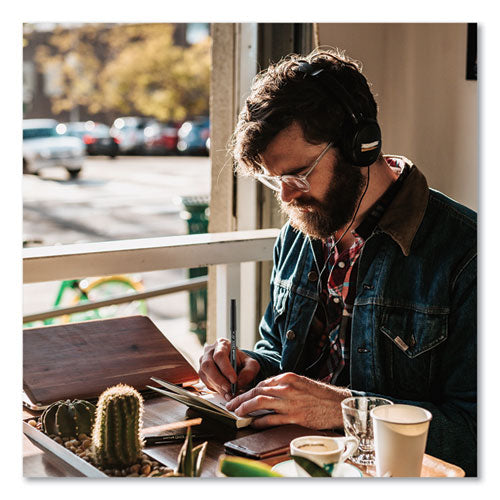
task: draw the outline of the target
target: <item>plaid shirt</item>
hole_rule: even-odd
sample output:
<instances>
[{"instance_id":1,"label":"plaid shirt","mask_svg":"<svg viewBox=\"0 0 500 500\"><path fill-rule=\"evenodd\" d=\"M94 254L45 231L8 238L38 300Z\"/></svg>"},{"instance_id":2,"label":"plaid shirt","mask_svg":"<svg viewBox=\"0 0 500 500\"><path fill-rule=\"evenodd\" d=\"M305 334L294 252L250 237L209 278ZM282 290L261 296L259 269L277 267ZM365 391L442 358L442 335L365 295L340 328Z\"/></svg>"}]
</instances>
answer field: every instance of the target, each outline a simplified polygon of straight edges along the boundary
<instances>
[{"instance_id":1,"label":"plaid shirt","mask_svg":"<svg viewBox=\"0 0 500 500\"><path fill-rule=\"evenodd\" d=\"M320 301L312 330L314 341L309 346L309 372L315 379L339 385L348 385L348 380L339 380L339 374L344 375L350 373L348 368L350 357L349 349L350 341L350 326L355 294L355 287L357 271L356 261L360 254L365 240L353 230L355 240L351 247L339 253L338 249L334 248L334 239L329 237L323 246L325 262L330 254L326 269L329 271L323 274L322 287L320 294Z\"/></svg>"},{"instance_id":2,"label":"plaid shirt","mask_svg":"<svg viewBox=\"0 0 500 500\"><path fill-rule=\"evenodd\" d=\"M324 382L341 386L350 386L349 366L350 362L350 351L351 321L356 293L357 261L366 240L373 230L396 194L409 171L398 159L386 157L386 161L399 175L398 180L389 187L376 203L360 225L352 233L355 239L351 247L339 253L332 236L323 243L324 258L325 262L330 254L326 268L322 274L322 284L317 312L313 320L309 334L311 340L307 342L305 356L305 375Z\"/></svg>"}]
</instances>

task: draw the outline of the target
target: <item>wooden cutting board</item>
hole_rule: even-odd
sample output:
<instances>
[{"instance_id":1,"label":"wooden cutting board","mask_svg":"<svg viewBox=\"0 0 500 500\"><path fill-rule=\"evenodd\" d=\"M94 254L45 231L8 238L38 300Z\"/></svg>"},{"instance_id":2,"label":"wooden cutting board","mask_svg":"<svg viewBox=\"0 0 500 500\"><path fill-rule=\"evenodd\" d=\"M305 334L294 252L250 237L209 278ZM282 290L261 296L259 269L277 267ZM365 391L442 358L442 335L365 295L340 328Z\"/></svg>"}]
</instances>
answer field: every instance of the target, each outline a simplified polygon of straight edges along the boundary
<instances>
[{"instance_id":1,"label":"wooden cutting board","mask_svg":"<svg viewBox=\"0 0 500 500\"><path fill-rule=\"evenodd\" d=\"M149 379L152 375L175 384L190 383L198 381L198 375L191 365L154 324L147 316L131 316L127 317L24 329L23 334L23 387L26 394L33 403L40 406L49 404L60 399L95 399L107 388L120 383L129 384L140 391L146 389L146 385L156 385Z\"/></svg>"}]
</instances>

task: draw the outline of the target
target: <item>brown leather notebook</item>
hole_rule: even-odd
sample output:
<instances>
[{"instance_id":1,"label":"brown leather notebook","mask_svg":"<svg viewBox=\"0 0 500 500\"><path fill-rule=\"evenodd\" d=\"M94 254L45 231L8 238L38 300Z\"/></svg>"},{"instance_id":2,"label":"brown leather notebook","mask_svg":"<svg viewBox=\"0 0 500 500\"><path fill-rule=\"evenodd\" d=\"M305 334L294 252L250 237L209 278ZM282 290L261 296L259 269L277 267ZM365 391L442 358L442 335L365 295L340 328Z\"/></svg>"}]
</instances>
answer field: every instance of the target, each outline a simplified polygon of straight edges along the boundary
<instances>
[{"instance_id":1,"label":"brown leather notebook","mask_svg":"<svg viewBox=\"0 0 500 500\"><path fill-rule=\"evenodd\" d=\"M298 437L310 435L335 436L332 431L320 431L293 424L285 425L274 427L224 443L225 453L240 455L250 458L257 459L265 459L270 457L287 453L289 450L289 445L292 440Z\"/></svg>"},{"instance_id":2,"label":"brown leather notebook","mask_svg":"<svg viewBox=\"0 0 500 500\"><path fill-rule=\"evenodd\" d=\"M140 391L144 391L147 385L155 385L149 377L154 376L168 381L174 384L184 384L196 382L198 378L196 371L182 355L168 340L147 316L131 316L127 317L24 329L23 334L23 388L28 400L27 405L33 407L42 407L61 399L96 399L106 388L121 383L130 385Z\"/></svg>"}]
</instances>

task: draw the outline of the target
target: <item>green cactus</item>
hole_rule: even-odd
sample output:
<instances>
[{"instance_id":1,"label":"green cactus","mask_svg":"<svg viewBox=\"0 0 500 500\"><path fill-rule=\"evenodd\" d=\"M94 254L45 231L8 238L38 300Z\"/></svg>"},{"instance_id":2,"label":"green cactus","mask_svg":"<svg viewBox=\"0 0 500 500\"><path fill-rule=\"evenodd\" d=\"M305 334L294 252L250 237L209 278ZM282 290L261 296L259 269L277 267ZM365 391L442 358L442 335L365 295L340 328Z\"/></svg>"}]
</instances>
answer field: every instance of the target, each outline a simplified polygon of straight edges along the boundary
<instances>
[{"instance_id":1,"label":"green cactus","mask_svg":"<svg viewBox=\"0 0 500 500\"><path fill-rule=\"evenodd\" d=\"M175 472L177 475L181 475L187 477L200 477L202 465L204 459L207 446L207 441L193 448L192 443L191 427L188 427L186 438L178 456L177 468Z\"/></svg>"},{"instance_id":2,"label":"green cactus","mask_svg":"<svg viewBox=\"0 0 500 500\"><path fill-rule=\"evenodd\" d=\"M88 401L82 400L72 400L62 400L55 402L45 409L41 416L42 430L49 435L56 435L62 437L72 437L76 438L80 434L85 434L90 435L95 417L96 407Z\"/></svg>"},{"instance_id":3,"label":"green cactus","mask_svg":"<svg viewBox=\"0 0 500 500\"><path fill-rule=\"evenodd\" d=\"M134 388L123 384L106 389L100 396L97 405L96 419L92 435L92 452L95 462L104 467L127 467L136 463L140 459L144 443L141 437L143 406L143 398Z\"/></svg>"}]
</instances>

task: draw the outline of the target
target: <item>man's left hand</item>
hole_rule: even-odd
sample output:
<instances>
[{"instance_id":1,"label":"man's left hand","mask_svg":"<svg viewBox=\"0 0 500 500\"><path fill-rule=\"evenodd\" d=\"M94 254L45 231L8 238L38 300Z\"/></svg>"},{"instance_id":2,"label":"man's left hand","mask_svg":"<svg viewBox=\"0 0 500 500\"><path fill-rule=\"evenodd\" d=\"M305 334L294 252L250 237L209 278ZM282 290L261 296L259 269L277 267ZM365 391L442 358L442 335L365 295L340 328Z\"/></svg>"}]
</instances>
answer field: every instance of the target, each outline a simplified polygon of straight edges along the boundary
<instances>
[{"instance_id":1,"label":"man's left hand","mask_svg":"<svg viewBox=\"0 0 500 500\"><path fill-rule=\"evenodd\" d=\"M286 424L297 424L314 429L330 429L342 427L342 415L340 402L351 395L349 390L309 379L294 373L288 372L262 381L252 389L232 399L226 406L228 410L233 411L240 417L257 410L272 410L276 413L255 418L252 425L258 428Z\"/></svg>"}]
</instances>

